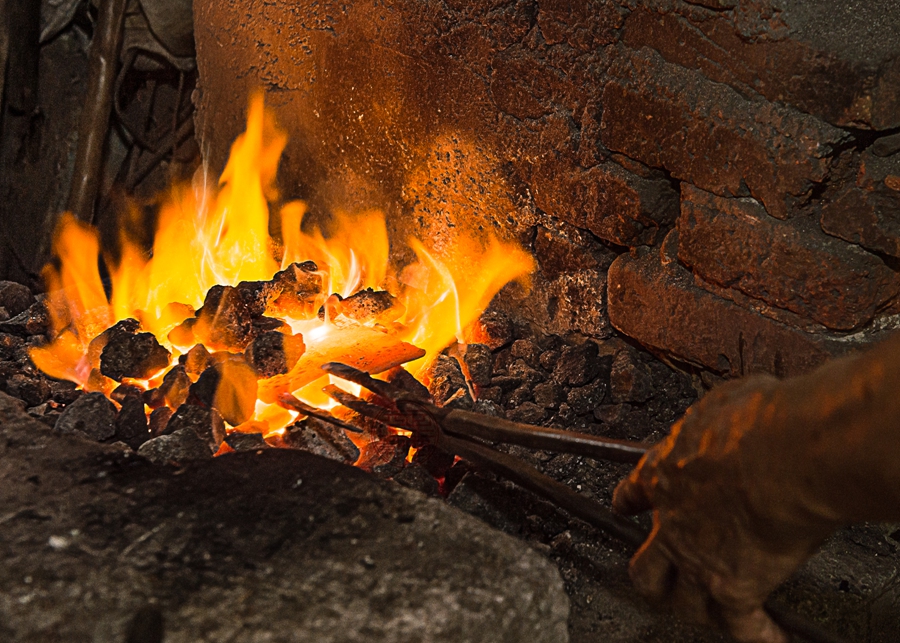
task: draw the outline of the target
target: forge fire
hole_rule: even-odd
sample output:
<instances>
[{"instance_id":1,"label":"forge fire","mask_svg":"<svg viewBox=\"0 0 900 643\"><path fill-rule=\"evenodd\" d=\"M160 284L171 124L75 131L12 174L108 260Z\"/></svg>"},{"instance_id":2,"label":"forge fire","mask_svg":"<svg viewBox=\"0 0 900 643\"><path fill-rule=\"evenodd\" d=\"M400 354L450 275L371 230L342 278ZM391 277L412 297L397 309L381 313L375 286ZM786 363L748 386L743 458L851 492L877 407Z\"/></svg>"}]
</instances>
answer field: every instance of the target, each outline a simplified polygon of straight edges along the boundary
<instances>
[{"instance_id":1,"label":"forge fire","mask_svg":"<svg viewBox=\"0 0 900 643\"><path fill-rule=\"evenodd\" d=\"M323 390L334 384L320 366L337 361L396 379L403 364L417 376L453 341L463 342L464 335L493 297L507 282L528 277L534 262L521 248L486 235L483 239L460 237L439 256L414 237L407 240L418 260L396 272L390 270L388 236L383 216L377 212L341 216L327 238L317 229L307 234L301 229L305 206L297 201L279 207L280 240L270 238L269 202L278 197L273 183L285 139L258 96L250 106L248 129L234 144L230 160L217 186L182 186L174 189L161 210L151 253L144 252L124 229L117 259L100 249L96 231L67 215L62 218L53 247L59 261L45 269L54 339L48 346L31 348L31 360L48 375L74 382L88 392L104 394L119 406L145 410L149 424L137 416L115 436L137 449L150 439L175 433L200 417L201 431L214 451L228 450L226 433L253 434L277 446L295 439L290 428L305 406L326 410L335 404ZM109 277L104 285L100 262ZM142 452L154 454L152 443Z\"/></svg>"}]
</instances>

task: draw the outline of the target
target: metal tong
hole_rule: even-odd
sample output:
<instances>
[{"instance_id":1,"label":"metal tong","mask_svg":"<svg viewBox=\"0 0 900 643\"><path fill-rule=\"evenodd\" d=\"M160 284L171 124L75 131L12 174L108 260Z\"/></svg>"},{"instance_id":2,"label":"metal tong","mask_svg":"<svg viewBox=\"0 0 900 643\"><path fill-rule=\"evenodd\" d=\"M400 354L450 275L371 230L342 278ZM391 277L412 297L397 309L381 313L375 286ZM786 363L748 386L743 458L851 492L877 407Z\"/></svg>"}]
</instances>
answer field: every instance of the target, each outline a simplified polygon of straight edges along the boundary
<instances>
[{"instance_id":1,"label":"metal tong","mask_svg":"<svg viewBox=\"0 0 900 643\"><path fill-rule=\"evenodd\" d=\"M571 431L533 426L462 410L436 407L430 400L344 364L330 362L322 367L325 372L361 386L373 394L366 401L335 386L326 387L325 392L343 406L390 426L411 432L416 440L429 443L503 477L552 502L570 514L635 548L640 547L650 534L643 527L582 495L517 458L491 448L487 442L512 444L560 453L568 453L595 459L636 464L652 445L639 442L610 439ZM770 599L765 606L769 614L786 632L814 643L850 643L841 637Z\"/></svg>"}]
</instances>

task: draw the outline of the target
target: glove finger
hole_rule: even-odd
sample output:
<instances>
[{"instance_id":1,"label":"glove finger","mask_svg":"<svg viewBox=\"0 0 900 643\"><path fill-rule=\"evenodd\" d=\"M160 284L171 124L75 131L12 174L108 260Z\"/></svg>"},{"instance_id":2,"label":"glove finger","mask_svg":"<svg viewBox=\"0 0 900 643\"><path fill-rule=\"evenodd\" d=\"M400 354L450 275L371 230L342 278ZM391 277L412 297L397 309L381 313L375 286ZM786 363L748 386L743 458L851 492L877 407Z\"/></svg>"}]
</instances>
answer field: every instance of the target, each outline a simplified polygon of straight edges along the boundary
<instances>
[{"instance_id":1,"label":"glove finger","mask_svg":"<svg viewBox=\"0 0 900 643\"><path fill-rule=\"evenodd\" d=\"M677 579L677 569L655 538L656 529L631 560L629 567L629 574L637 591L651 603L657 605L664 604L669 597Z\"/></svg>"},{"instance_id":2,"label":"glove finger","mask_svg":"<svg viewBox=\"0 0 900 643\"><path fill-rule=\"evenodd\" d=\"M741 643L789 643L790 638L769 616L761 606L754 609L738 611L722 611L722 616L728 629L734 638Z\"/></svg>"}]
</instances>

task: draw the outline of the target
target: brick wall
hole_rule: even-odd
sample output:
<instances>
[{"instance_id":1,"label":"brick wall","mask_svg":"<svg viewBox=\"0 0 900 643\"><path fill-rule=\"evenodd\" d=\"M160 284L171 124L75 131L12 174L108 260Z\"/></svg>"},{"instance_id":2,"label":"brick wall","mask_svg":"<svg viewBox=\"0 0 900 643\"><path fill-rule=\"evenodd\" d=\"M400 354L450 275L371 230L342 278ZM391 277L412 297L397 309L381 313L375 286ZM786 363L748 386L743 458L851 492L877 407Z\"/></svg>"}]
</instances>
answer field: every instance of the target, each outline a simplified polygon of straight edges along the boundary
<instances>
[{"instance_id":1,"label":"brick wall","mask_svg":"<svg viewBox=\"0 0 900 643\"><path fill-rule=\"evenodd\" d=\"M492 230L531 246L541 265L533 291L516 305L549 332L579 332L603 339L619 331L656 350L727 376L762 370L784 375L801 372L829 357L878 338L894 324L900 280L900 16L890 0L856 3L791 0L492 0L475 3L453 0L335 3L198 0L195 5L201 86L198 123L204 149L213 167L222 166L230 140L241 130L246 93L261 85L291 136L281 180L287 194L308 199L321 218L335 208L379 207L387 211L395 238L416 234L442 244L458 230Z\"/></svg>"}]
</instances>

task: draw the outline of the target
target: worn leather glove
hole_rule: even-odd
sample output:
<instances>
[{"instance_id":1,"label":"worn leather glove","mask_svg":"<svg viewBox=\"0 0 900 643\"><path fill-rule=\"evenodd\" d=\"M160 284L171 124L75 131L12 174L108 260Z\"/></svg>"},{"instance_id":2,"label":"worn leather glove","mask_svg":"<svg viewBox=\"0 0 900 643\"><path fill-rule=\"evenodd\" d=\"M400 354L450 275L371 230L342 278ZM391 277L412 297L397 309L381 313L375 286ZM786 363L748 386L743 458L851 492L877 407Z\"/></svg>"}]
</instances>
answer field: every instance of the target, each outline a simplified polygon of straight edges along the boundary
<instances>
[{"instance_id":1,"label":"worn leather glove","mask_svg":"<svg viewBox=\"0 0 900 643\"><path fill-rule=\"evenodd\" d=\"M615 491L614 508L627 515L654 509L654 530L631 562L630 573L637 590L653 603L671 608L678 615L699 623L716 623L727 628L738 641L749 643L783 643L789 639L762 608L769 593L798 568L842 521L811 503L802 479L816 463L802 460L802 444L794 452L779 448L790 423L795 422L783 382L763 375L730 382L715 389L690 409L682 420L675 424L669 437L653 448Z\"/></svg>"}]
</instances>

